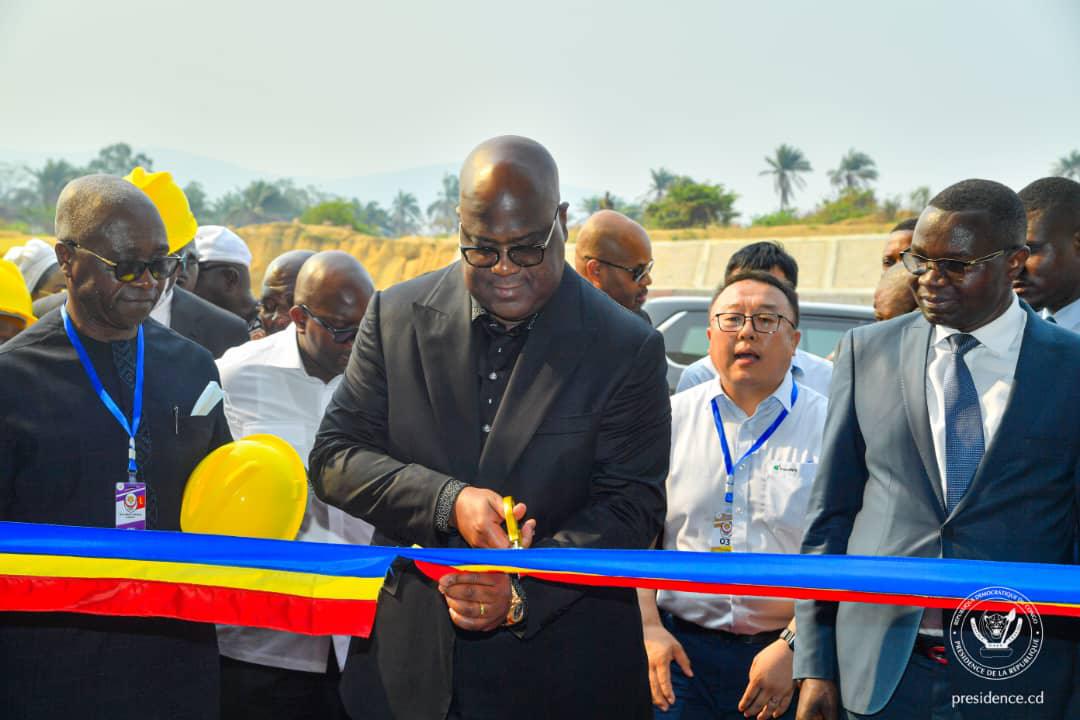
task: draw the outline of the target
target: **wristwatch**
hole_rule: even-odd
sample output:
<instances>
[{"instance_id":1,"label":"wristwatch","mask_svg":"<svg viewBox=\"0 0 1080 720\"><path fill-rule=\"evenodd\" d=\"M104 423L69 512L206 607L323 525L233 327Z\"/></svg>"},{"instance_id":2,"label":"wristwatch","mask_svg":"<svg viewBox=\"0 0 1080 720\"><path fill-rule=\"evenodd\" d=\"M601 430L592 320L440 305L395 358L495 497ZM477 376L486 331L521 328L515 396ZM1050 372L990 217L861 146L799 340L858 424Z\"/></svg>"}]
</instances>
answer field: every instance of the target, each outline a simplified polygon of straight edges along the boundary
<instances>
[{"instance_id":1,"label":"wristwatch","mask_svg":"<svg viewBox=\"0 0 1080 720\"><path fill-rule=\"evenodd\" d=\"M793 653L795 649L795 641L796 633L788 628L784 628L779 637L782 640L788 645Z\"/></svg>"},{"instance_id":2,"label":"wristwatch","mask_svg":"<svg viewBox=\"0 0 1080 720\"><path fill-rule=\"evenodd\" d=\"M509 609L503 627L512 627L518 625L524 621L526 613L527 607L524 591L517 577L510 577L511 589L511 600Z\"/></svg>"}]
</instances>

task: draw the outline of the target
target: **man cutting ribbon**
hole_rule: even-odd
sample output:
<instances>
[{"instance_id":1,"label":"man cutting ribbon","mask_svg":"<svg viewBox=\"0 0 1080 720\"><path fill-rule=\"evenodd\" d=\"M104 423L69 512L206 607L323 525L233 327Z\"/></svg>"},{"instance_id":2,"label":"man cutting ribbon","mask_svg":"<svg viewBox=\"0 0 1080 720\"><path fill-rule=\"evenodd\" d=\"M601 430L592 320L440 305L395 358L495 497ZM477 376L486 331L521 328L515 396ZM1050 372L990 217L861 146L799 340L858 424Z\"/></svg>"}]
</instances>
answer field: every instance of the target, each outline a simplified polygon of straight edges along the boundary
<instances>
[{"instance_id":1,"label":"man cutting ribbon","mask_svg":"<svg viewBox=\"0 0 1080 720\"><path fill-rule=\"evenodd\" d=\"M165 281L177 270L178 258L169 255L165 229L156 207L143 192L120 178L97 174L72 181L59 196L56 218L56 256L67 283L67 305L43 318L0 349L0 520L136 529L178 530L181 500L187 477L205 454L231 440L220 404L204 417L189 416L202 388L219 377L209 352L148 319ZM218 712L218 660L213 626L149 618L106 618L53 614L7 614L0 617L0 703L7 717L61 717L77 706L79 718L213 718Z\"/></svg>"}]
</instances>

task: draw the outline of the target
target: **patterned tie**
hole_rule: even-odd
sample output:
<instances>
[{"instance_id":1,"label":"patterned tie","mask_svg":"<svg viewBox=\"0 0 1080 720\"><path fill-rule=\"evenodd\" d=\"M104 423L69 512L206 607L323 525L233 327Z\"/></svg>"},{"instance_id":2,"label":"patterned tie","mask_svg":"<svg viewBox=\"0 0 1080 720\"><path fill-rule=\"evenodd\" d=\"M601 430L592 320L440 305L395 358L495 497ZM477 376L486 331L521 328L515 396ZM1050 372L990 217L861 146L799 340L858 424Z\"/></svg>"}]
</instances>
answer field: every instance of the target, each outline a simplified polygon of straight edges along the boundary
<instances>
[{"instance_id":1,"label":"patterned tie","mask_svg":"<svg viewBox=\"0 0 1080 720\"><path fill-rule=\"evenodd\" d=\"M157 506L155 489L148 479L147 469L151 460L151 445L149 425L144 411L136 436L137 480L147 485L147 529L157 525ZM120 377L133 398L134 393L137 348L135 340L110 343L114 364Z\"/></svg>"},{"instance_id":2,"label":"patterned tie","mask_svg":"<svg viewBox=\"0 0 1080 720\"><path fill-rule=\"evenodd\" d=\"M979 345L978 340L969 334L953 334L947 338L951 351L945 370L944 383L946 442L946 482L947 486L946 509L951 513L967 489L984 453L983 427L978 396L971 374L963 358L966 353Z\"/></svg>"}]
</instances>

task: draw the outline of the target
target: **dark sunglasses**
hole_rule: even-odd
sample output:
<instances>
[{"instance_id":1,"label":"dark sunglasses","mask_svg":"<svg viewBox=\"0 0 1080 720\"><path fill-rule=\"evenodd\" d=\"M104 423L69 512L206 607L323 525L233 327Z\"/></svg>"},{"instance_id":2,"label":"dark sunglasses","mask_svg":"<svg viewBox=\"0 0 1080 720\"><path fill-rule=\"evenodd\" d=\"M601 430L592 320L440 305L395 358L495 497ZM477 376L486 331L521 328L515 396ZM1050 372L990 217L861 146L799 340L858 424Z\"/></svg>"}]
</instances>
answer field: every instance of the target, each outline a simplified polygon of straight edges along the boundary
<instances>
[{"instance_id":1,"label":"dark sunglasses","mask_svg":"<svg viewBox=\"0 0 1080 720\"><path fill-rule=\"evenodd\" d=\"M931 266L936 267L939 272L954 278L962 278L969 271L979 265L990 261L1016 249L1016 248L1005 250L1000 250L985 256L968 261L949 258L941 258L933 259L924 257L913 252L909 249L901 253L901 260L906 269L915 276L920 276L929 272Z\"/></svg>"},{"instance_id":2,"label":"dark sunglasses","mask_svg":"<svg viewBox=\"0 0 1080 720\"><path fill-rule=\"evenodd\" d=\"M330 333L335 343L344 344L352 341L356 336L359 330L359 326L348 327L344 328L335 328L317 316L305 305L301 304L300 307L309 317L323 327L326 331Z\"/></svg>"},{"instance_id":3,"label":"dark sunglasses","mask_svg":"<svg viewBox=\"0 0 1080 720\"><path fill-rule=\"evenodd\" d=\"M113 274L116 280L123 283L133 282L142 277L145 272L149 270L151 277L156 280L172 277L176 272L180 264L180 258L176 256L169 256L157 258L149 261L129 260L114 261L104 257L74 242L66 241L63 243L74 250L81 250L91 255L112 269Z\"/></svg>"},{"instance_id":4,"label":"dark sunglasses","mask_svg":"<svg viewBox=\"0 0 1080 720\"><path fill-rule=\"evenodd\" d=\"M625 266L601 259L601 258L586 255L585 260L595 260L599 263L625 271L629 273L635 283L640 283L643 278L651 273L654 266L654 260L632 267Z\"/></svg>"},{"instance_id":5,"label":"dark sunglasses","mask_svg":"<svg viewBox=\"0 0 1080 720\"><path fill-rule=\"evenodd\" d=\"M522 268L536 266L543 262L545 252L551 241L559 216L559 212L568 207L568 203L562 203L557 206L553 220L545 241L540 244L524 244L511 246L504 251L494 247L476 245L474 240L464 229L459 222L459 236L463 243L459 248L465 261L471 266L479 268L490 268L499 264L503 251L514 264ZM474 244L468 245L464 244L465 240Z\"/></svg>"}]
</instances>

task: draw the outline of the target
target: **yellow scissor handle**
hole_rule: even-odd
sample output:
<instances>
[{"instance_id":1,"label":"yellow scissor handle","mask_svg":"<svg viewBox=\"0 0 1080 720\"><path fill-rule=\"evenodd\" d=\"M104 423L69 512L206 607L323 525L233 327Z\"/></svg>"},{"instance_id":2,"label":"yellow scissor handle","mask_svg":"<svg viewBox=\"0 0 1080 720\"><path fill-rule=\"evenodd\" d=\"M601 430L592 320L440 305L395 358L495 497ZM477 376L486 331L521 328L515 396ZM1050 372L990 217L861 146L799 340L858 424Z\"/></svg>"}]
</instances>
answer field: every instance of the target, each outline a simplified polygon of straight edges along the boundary
<instances>
[{"instance_id":1,"label":"yellow scissor handle","mask_svg":"<svg viewBox=\"0 0 1080 720\"><path fill-rule=\"evenodd\" d=\"M514 500L512 496L503 496L503 512L511 548L516 549L521 549L521 534L513 511L515 504Z\"/></svg>"}]
</instances>

